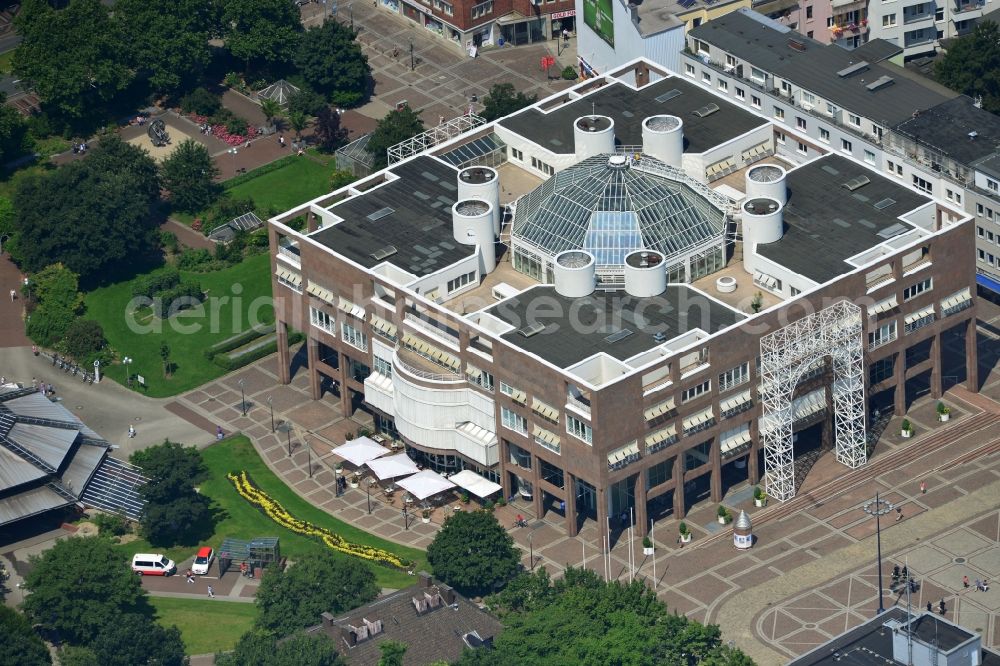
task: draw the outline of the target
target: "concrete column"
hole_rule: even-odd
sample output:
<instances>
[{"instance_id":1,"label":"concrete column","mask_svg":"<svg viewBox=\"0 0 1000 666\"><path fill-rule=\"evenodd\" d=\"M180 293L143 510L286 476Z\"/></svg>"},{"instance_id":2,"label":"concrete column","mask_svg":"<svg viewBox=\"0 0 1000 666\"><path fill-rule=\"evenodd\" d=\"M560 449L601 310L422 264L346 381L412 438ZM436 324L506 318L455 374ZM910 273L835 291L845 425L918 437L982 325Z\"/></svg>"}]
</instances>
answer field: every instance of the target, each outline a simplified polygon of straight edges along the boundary
<instances>
[{"instance_id":1,"label":"concrete column","mask_svg":"<svg viewBox=\"0 0 1000 666\"><path fill-rule=\"evenodd\" d=\"M650 72L648 67L641 65L637 65L635 69L635 78L637 87L642 87L646 85L650 82Z\"/></svg>"},{"instance_id":2,"label":"concrete column","mask_svg":"<svg viewBox=\"0 0 1000 666\"><path fill-rule=\"evenodd\" d=\"M748 480L751 485L756 485L760 483L761 475L758 464L759 455L759 451L762 444L758 426L759 418L755 418L750 423L750 432L752 444L748 456Z\"/></svg>"},{"instance_id":3,"label":"concrete column","mask_svg":"<svg viewBox=\"0 0 1000 666\"><path fill-rule=\"evenodd\" d=\"M976 318L968 319L967 325L965 347L966 345L966 371L967 375L966 388L971 391L975 392L979 392L978 373L978 356L976 326Z\"/></svg>"},{"instance_id":4,"label":"concrete column","mask_svg":"<svg viewBox=\"0 0 1000 666\"><path fill-rule=\"evenodd\" d=\"M349 368L348 370L349 361L346 355L338 352L339 356L339 360L338 364L339 368L340 396L341 406L342 412L345 417L350 417L353 413L351 407L351 392L348 386Z\"/></svg>"},{"instance_id":5,"label":"concrete column","mask_svg":"<svg viewBox=\"0 0 1000 666\"><path fill-rule=\"evenodd\" d=\"M683 519L685 515L684 488L684 453L680 452L674 460L673 478L676 479L674 495L673 501L674 505L674 517L679 520Z\"/></svg>"},{"instance_id":6,"label":"concrete column","mask_svg":"<svg viewBox=\"0 0 1000 666\"><path fill-rule=\"evenodd\" d=\"M635 478L635 486L634 490L635 500L635 511L636 531L639 537L647 536L648 529L647 493L646 484L646 470L640 470Z\"/></svg>"},{"instance_id":7,"label":"concrete column","mask_svg":"<svg viewBox=\"0 0 1000 666\"><path fill-rule=\"evenodd\" d=\"M606 543L610 544L609 515L608 498L603 488L597 486L596 491L596 502L598 526L598 533L607 539Z\"/></svg>"},{"instance_id":8,"label":"concrete column","mask_svg":"<svg viewBox=\"0 0 1000 666\"><path fill-rule=\"evenodd\" d=\"M566 528L567 535L574 538L578 533L578 527L575 486L576 486L576 477L568 473L564 473L564 477L566 504L565 514Z\"/></svg>"},{"instance_id":9,"label":"concrete column","mask_svg":"<svg viewBox=\"0 0 1000 666\"><path fill-rule=\"evenodd\" d=\"M307 229L307 233L312 233L318 229L317 217L315 213L311 211L309 211L306 216Z\"/></svg>"},{"instance_id":10,"label":"concrete column","mask_svg":"<svg viewBox=\"0 0 1000 666\"><path fill-rule=\"evenodd\" d=\"M536 455L531 454L531 461L532 465L531 474L533 490L533 508L536 518L542 519L544 509L542 499L542 491L540 485L541 478L540 471L540 461Z\"/></svg>"},{"instance_id":11,"label":"concrete column","mask_svg":"<svg viewBox=\"0 0 1000 666\"><path fill-rule=\"evenodd\" d=\"M906 383L905 379L906 357L905 349L900 349L896 356L896 361L894 365L894 382L896 387L894 397L894 413L897 417L905 415L906 399Z\"/></svg>"},{"instance_id":12,"label":"concrete column","mask_svg":"<svg viewBox=\"0 0 1000 666\"><path fill-rule=\"evenodd\" d=\"M942 347L941 334L939 333L931 338L930 358L932 362L930 381L930 387L931 397L936 400L942 396L943 392L941 368L942 362Z\"/></svg>"},{"instance_id":13,"label":"concrete column","mask_svg":"<svg viewBox=\"0 0 1000 666\"><path fill-rule=\"evenodd\" d=\"M290 355L287 330L285 322L277 319L276 324L278 360L278 369L279 381L283 384L289 384L291 380L290 373Z\"/></svg>"},{"instance_id":14,"label":"concrete column","mask_svg":"<svg viewBox=\"0 0 1000 666\"><path fill-rule=\"evenodd\" d=\"M827 415L823 422L821 437L821 449L826 450L833 448L834 444L833 422L835 418L832 394L832 388L829 384L824 387L824 392Z\"/></svg>"},{"instance_id":15,"label":"concrete column","mask_svg":"<svg viewBox=\"0 0 1000 666\"><path fill-rule=\"evenodd\" d=\"M320 389L320 373L318 367L319 358L318 353L318 349L319 345L318 341L311 337L308 337L306 343L307 347L309 378L309 383L311 396L313 400L317 400L321 398Z\"/></svg>"}]
</instances>

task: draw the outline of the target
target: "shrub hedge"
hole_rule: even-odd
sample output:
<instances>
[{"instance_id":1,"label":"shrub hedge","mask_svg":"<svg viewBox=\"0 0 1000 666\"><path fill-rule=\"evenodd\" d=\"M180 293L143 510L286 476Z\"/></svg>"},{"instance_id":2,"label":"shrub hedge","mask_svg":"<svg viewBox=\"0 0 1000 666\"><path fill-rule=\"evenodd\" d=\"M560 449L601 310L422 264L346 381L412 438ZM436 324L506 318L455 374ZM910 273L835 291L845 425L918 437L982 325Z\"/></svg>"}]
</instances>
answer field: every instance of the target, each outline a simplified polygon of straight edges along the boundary
<instances>
[{"instance_id":1,"label":"shrub hedge","mask_svg":"<svg viewBox=\"0 0 1000 666\"><path fill-rule=\"evenodd\" d=\"M163 292L173 288L180 284L181 277L178 269L172 266L167 266L150 274L139 277L135 280L132 291L133 297L145 297L152 298Z\"/></svg>"},{"instance_id":2,"label":"shrub hedge","mask_svg":"<svg viewBox=\"0 0 1000 666\"><path fill-rule=\"evenodd\" d=\"M269 333L273 333L275 329L275 324L263 324L251 328L228 338L213 345L204 351L206 359L212 361L217 354L228 352L243 346Z\"/></svg>"},{"instance_id":3,"label":"shrub hedge","mask_svg":"<svg viewBox=\"0 0 1000 666\"><path fill-rule=\"evenodd\" d=\"M236 370L277 351L277 334L272 334L249 346L240 349L231 354L223 353L217 353L212 359L215 364L227 371ZM297 331L289 332L288 339L288 345L299 343L303 338L303 334Z\"/></svg>"}]
</instances>

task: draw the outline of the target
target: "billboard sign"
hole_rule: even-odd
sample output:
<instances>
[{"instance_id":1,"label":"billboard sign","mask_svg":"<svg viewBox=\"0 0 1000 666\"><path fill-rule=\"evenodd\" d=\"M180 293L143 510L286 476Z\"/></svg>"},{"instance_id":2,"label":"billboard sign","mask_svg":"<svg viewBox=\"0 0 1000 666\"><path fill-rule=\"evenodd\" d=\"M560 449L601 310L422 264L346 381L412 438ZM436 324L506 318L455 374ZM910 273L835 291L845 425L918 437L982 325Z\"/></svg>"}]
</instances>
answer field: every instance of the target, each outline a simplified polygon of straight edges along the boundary
<instances>
[{"instance_id":1,"label":"billboard sign","mask_svg":"<svg viewBox=\"0 0 1000 666\"><path fill-rule=\"evenodd\" d=\"M613 48L614 46L614 25L612 0L583 0L583 11L585 24L589 27Z\"/></svg>"}]
</instances>

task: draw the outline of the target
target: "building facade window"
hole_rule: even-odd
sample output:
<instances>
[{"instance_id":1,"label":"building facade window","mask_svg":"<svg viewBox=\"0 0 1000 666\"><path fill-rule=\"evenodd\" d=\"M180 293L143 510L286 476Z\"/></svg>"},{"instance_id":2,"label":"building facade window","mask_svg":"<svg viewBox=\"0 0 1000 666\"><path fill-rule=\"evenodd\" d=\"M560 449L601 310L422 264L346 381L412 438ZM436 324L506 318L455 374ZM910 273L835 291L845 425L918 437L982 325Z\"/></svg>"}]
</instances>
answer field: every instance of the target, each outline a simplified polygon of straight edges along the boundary
<instances>
[{"instance_id":1,"label":"building facade window","mask_svg":"<svg viewBox=\"0 0 1000 666\"><path fill-rule=\"evenodd\" d=\"M718 378L720 392L725 391L745 383L749 381L749 363L747 362L721 373Z\"/></svg>"},{"instance_id":2,"label":"building facade window","mask_svg":"<svg viewBox=\"0 0 1000 666\"><path fill-rule=\"evenodd\" d=\"M523 152L517 148L511 147L510 150L512 159L515 159L519 161L524 161Z\"/></svg>"},{"instance_id":3,"label":"building facade window","mask_svg":"<svg viewBox=\"0 0 1000 666\"><path fill-rule=\"evenodd\" d=\"M341 326L342 340L348 344L362 351L367 351L368 347L367 342L367 337L364 332L358 329L346 322L342 322Z\"/></svg>"},{"instance_id":4,"label":"building facade window","mask_svg":"<svg viewBox=\"0 0 1000 666\"><path fill-rule=\"evenodd\" d=\"M798 129L803 129L803 130L807 129L807 120L797 115L796 120L796 125Z\"/></svg>"},{"instance_id":5,"label":"building facade window","mask_svg":"<svg viewBox=\"0 0 1000 666\"><path fill-rule=\"evenodd\" d=\"M335 334L335 320L332 316L325 312L316 308L312 307L310 309L310 320L312 325L322 329L332 334Z\"/></svg>"},{"instance_id":6,"label":"building facade window","mask_svg":"<svg viewBox=\"0 0 1000 666\"><path fill-rule=\"evenodd\" d=\"M537 169L550 176L554 174L554 168L544 162L534 157L531 158L532 167Z\"/></svg>"},{"instance_id":7,"label":"building facade window","mask_svg":"<svg viewBox=\"0 0 1000 666\"><path fill-rule=\"evenodd\" d=\"M447 288L448 293L452 293L474 282L476 278L476 271L470 272L448 281Z\"/></svg>"},{"instance_id":8,"label":"building facade window","mask_svg":"<svg viewBox=\"0 0 1000 666\"><path fill-rule=\"evenodd\" d=\"M928 194L932 194L932 183L914 174L912 178L913 185L918 189Z\"/></svg>"},{"instance_id":9,"label":"building facade window","mask_svg":"<svg viewBox=\"0 0 1000 666\"><path fill-rule=\"evenodd\" d=\"M695 69L693 65L686 63L685 64L685 74L688 76L693 78L695 75Z\"/></svg>"},{"instance_id":10,"label":"building facade window","mask_svg":"<svg viewBox=\"0 0 1000 666\"><path fill-rule=\"evenodd\" d=\"M391 361L382 358L378 356L373 356L373 360L374 372L390 378L392 377L392 368Z\"/></svg>"},{"instance_id":11,"label":"building facade window","mask_svg":"<svg viewBox=\"0 0 1000 666\"><path fill-rule=\"evenodd\" d=\"M923 293L931 290L933 286L932 278L927 278L904 289L904 301L909 300Z\"/></svg>"},{"instance_id":12,"label":"building facade window","mask_svg":"<svg viewBox=\"0 0 1000 666\"><path fill-rule=\"evenodd\" d=\"M503 427L522 434L527 434L527 420L523 417L505 407L501 407L501 420Z\"/></svg>"},{"instance_id":13,"label":"building facade window","mask_svg":"<svg viewBox=\"0 0 1000 666\"><path fill-rule=\"evenodd\" d=\"M736 97L741 100L745 99L745 90L739 87L735 88Z\"/></svg>"},{"instance_id":14,"label":"building facade window","mask_svg":"<svg viewBox=\"0 0 1000 666\"><path fill-rule=\"evenodd\" d=\"M828 129L820 127L819 132L819 139L826 143L830 143L830 133Z\"/></svg>"},{"instance_id":15,"label":"building facade window","mask_svg":"<svg viewBox=\"0 0 1000 666\"><path fill-rule=\"evenodd\" d=\"M712 443L711 439L685 451L684 455L685 459L685 467L686 471L690 471L709 463Z\"/></svg>"},{"instance_id":16,"label":"building facade window","mask_svg":"<svg viewBox=\"0 0 1000 666\"><path fill-rule=\"evenodd\" d=\"M874 152L866 149L864 151L864 161L869 164L874 165L875 163L876 156Z\"/></svg>"},{"instance_id":17,"label":"building facade window","mask_svg":"<svg viewBox=\"0 0 1000 666\"><path fill-rule=\"evenodd\" d=\"M870 380L869 383L875 385L892 377L894 373L894 356L890 357L873 362L869 367Z\"/></svg>"},{"instance_id":18,"label":"building facade window","mask_svg":"<svg viewBox=\"0 0 1000 666\"><path fill-rule=\"evenodd\" d=\"M882 24L883 28L892 27L896 25L896 14L894 13L883 15L882 20Z\"/></svg>"},{"instance_id":19,"label":"building facade window","mask_svg":"<svg viewBox=\"0 0 1000 666\"><path fill-rule=\"evenodd\" d=\"M861 117L854 114L848 114L848 119L850 124L856 127L860 128L862 123L861 122Z\"/></svg>"},{"instance_id":20,"label":"building facade window","mask_svg":"<svg viewBox=\"0 0 1000 666\"><path fill-rule=\"evenodd\" d=\"M852 143L846 139L841 139L841 149L843 152L850 153L852 152Z\"/></svg>"},{"instance_id":21,"label":"building facade window","mask_svg":"<svg viewBox=\"0 0 1000 666\"><path fill-rule=\"evenodd\" d=\"M472 18L475 19L483 17L492 13L493 9L493 0L487 0L472 7Z\"/></svg>"},{"instance_id":22,"label":"building facade window","mask_svg":"<svg viewBox=\"0 0 1000 666\"><path fill-rule=\"evenodd\" d=\"M590 425L579 419L571 415L567 414L567 423L566 428L568 433L588 444L592 444L592 430Z\"/></svg>"},{"instance_id":23,"label":"building facade window","mask_svg":"<svg viewBox=\"0 0 1000 666\"><path fill-rule=\"evenodd\" d=\"M779 120L784 120L785 116L785 111L781 108L776 106L774 109L774 117Z\"/></svg>"},{"instance_id":24,"label":"building facade window","mask_svg":"<svg viewBox=\"0 0 1000 666\"><path fill-rule=\"evenodd\" d=\"M869 350L873 350L897 339L897 328L896 321L892 320L868 333L869 345Z\"/></svg>"},{"instance_id":25,"label":"building facade window","mask_svg":"<svg viewBox=\"0 0 1000 666\"><path fill-rule=\"evenodd\" d=\"M751 95L751 106L757 109L759 109L762 107L761 98L756 95Z\"/></svg>"},{"instance_id":26,"label":"building facade window","mask_svg":"<svg viewBox=\"0 0 1000 666\"><path fill-rule=\"evenodd\" d=\"M702 383L684 390L682 393L682 402L687 402L696 398L710 391L711 389L711 380L707 380Z\"/></svg>"},{"instance_id":27,"label":"building facade window","mask_svg":"<svg viewBox=\"0 0 1000 666\"><path fill-rule=\"evenodd\" d=\"M807 155L808 151L808 149L807 145L801 142L798 142L797 148L797 152L803 155Z\"/></svg>"}]
</instances>

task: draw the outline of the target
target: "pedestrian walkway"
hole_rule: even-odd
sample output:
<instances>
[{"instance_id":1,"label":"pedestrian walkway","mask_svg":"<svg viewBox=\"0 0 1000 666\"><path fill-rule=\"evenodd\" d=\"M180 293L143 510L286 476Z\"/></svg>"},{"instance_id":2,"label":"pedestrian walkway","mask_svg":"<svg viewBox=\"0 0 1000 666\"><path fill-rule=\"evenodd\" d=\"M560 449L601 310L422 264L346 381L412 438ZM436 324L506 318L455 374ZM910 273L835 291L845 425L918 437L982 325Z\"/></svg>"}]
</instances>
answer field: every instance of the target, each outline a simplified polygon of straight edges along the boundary
<instances>
[{"instance_id":1,"label":"pedestrian walkway","mask_svg":"<svg viewBox=\"0 0 1000 666\"><path fill-rule=\"evenodd\" d=\"M25 324L23 315L24 307L24 301L20 293L23 282L22 272L10 261L8 254L0 254L0 299L0 347L19 347L31 344L25 334ZM16 298L12 301L9 296L10 289L16 290Z\"/></svg>"}]
</instances>

